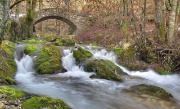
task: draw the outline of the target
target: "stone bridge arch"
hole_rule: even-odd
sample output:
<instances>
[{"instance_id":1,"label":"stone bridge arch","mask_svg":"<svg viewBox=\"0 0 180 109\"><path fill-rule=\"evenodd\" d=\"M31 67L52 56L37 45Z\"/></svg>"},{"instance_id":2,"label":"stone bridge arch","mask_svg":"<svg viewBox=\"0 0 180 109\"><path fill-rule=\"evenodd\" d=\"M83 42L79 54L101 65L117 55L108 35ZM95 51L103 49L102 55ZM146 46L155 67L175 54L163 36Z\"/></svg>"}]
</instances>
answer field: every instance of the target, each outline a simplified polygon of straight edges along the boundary
<instances>
[{"instance_id":1,"label":"stone bridge arch","mask_svg":"<svg viewBox=\"0 0 180 109\"><path fill-rule=\"evenodd\" d=\"M37 25L36 24L49 19L55 19L60 20L64 22L70 26L71 28L70 34L78 35L79 34L85 29L87 25L86 26L87 19L89 16L90 15L86 15L76 12L78 11L70 11L61 9L53 8L46 8L48 9L44 9L40 11L35 12L35 16L34 18L33 25Z\"/></svg>"}]
</instances>

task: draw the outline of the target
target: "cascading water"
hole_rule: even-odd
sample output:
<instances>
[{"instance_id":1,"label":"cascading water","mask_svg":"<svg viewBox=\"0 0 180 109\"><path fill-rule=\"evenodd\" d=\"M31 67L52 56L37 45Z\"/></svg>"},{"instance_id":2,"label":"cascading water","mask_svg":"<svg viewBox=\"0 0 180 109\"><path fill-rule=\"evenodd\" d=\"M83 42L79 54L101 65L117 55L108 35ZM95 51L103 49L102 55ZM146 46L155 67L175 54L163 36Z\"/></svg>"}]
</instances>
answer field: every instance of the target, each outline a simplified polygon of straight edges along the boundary
<instances>
[{"instance_id":1,"label":"cascading water","mask_svg":"<svg viewBox=\"0 0 180 109\"><path fill-rule=\"evenodd\" d=\"M154 106L153 102L158 102L160 101L154 101L148 100L146 101L142 98L135 97L127 93L120 91L124 88L134 85L144 83L151 84L162 87L172 93L177 100L180 100L180 95L177 94L180 92L180 77L177 75L162 76L157 74L153 71L149 70L145 72L134 71L130 71L123 67L118 65L124 71L129 75L143 78L145 79L137 79L133 80L131 79L127 79L122 83L115 82L101 79L91 79L88 77L94 73L90 73L84 72L81 67L77 66L74 59L70 49L66 49L64 52L64 56L62 59L63 65L67 70L67 72L53 75L38 76L34 71L33 66L33 58L27 55L24 55L21 60L17 58L15 60L17 64L18 68L17 73L15 78L19 83L18 88L31 93L50 96L56 98L62 99L64 101L68 104L74 109L156 109L164 109L167 102L161 103L164 101L161 101ZM116 63L116 56L112 52L108 52L104 49L98 50L93 50L89 50L94 54L93 58L110 60ZM175 107L175 109L178 109L176 105L168 106L167 109ZM17 56L18 58L18 53Z\"/></svg>"}]
</instances>

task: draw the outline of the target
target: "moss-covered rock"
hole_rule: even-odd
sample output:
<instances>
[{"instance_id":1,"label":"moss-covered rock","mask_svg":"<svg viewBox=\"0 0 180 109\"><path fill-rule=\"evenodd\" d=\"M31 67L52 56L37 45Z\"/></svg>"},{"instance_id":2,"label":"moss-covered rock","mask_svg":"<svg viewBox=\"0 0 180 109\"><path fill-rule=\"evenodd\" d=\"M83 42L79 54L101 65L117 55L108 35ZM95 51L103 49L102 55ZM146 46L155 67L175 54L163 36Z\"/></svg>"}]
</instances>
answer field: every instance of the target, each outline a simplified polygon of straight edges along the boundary
<instances>
[{"instance_id":1,"label":"moss-covered rock","mask_svg":"<svg viewBox=\"0 0 180 109\"><path fill-rule=\"evenodd\" d=\"M36 55L34 54L38 51L38 47L34 45L29 45L25 47L24 52L25 54L32 55Z\"/></svg>"},{"instance_id":2,"label":"moss-covered rock","mask_svg":"<svg viewBox=\"0 0 180 109\"><path fill-rule=\"evenodd\" d=\"M14 60L14 58L15 44L9 41L3 41L0 46L0 77L1 83L6 84L11 84L16 83L11 81L12 79L13 75L14 76L17 69L17 66ZM10 79L11 77L11 80Z\"/></svg>"},{"instance_id":3,"label":"moss-covered rock","mask_svg":"<svg viewBox=\"0 0 180 109\"><path fill-rule=\"evenodd\" d=\"M54 99L49 97L33 97L29 99L24 102L23 101L22 108L23 109L41 109L45 108L52 109L70 109L70 107L62 101L58 99Z\"/></svg>"},{"instance_id":4,"label":"moss-covered rock","mask_svg":"<svg viewBox=\"0 0 180 109\"><path fill-rule=\"evenodd\" d=\"M87 72L95 72L95 74L91 75L91 78L97 78L111 80L116 81L120 81L120 82L124 80L115 74L115 73L122 74L126 74L112 62L107 60L92 60L88 62L84 65L84 70Z\"/></svg>"},{"instance_id":5,"label":"moss-covered rock","mask_svg":"<svg viewBox=\"0 0 180 109\"><path fill-rule=\"evenodd\" d=\"M43 39L49 42L50 41L56 40L57 39L61 37L60 35L52 34L44 36L44 38Z\"/></svg>"},{"instance_id":6,"label":"moss-covered rock","mask_svg":"<svg viewBox=\"0 0 180 109\"><path fill-rule=\"evenodd\" d=\"M22 91L21 91L17 89L6 86L0 86L0 93L3 94L7 95L8 96L7 99L13 99L22 98L26 96L27 94Z\"/></svg>"},{"instance_id":7,"label":"moss-covered rock","mask_svg":"<svg viewBox=\"0 0 180 109\"><path fill-rule=\"evenodd\" d=\"M39 51L39 55L38 55L36 60L35 61L35 68L36 72L43 74L52 74L58 72L64 72L66 71L62 65L61 60L62 57L57 47L51 44L44 44L40 50Z\"/></svg>"},{"instance_id":8,"label":"moss-covered rock","mask_svg":"<svg viewBox=\"0 0 180 109\"><path fill-rule=\"evenodd\" d=\"M73 51L73 55L77 63L83 62L84 61L88 58L92 57L94 55L92 53L80 47L78 49Z\"/></svg>"},{"instance_id":9,"label":"moss-covered rock","mask_svg":"<svg viewBox=\"0 0 180 109\"><path fill-rule=\"evenodd\" d=\"M172 95L163 89L159 87L151 85L141 84L140 85L132 86L131 85L130 89L127 89L130 91L141 94L145 94L156 97L164 99L168 99L174 97Z\"/></svg>"},{"instance_id":10,"label":"moss-covered rock","mask_svg":"<svg viewBox=\"0 0 180 109\"><path fill-rule=\"evenodd\" d=\"M35 44L39 44L43 42L40 40L34 39L30 39L28 40L22 40L22 43Z\"/></svg>"},{"instance_id":11,"label":"moss-covered rock","mask_svg":"<svg viewBox=\"0 0 180 109\"><path fill-rule=\"evenodd\" d=\"M15 75L16 69L17 71L17 66L13 59L4 57L2 56L0 56L0 78L3 84L12 84L16 83L11 81L14 81L9 79L11 78L12 79Z\"/></svg>"},{"instance_id":12,"label":"moss-covered rock","mask_svg":"<svg viewBox=\"0 0 180 109\"><path fill-rule=\"evenodd\" d=\"M8 77L6 77L5 80L6 84L11 85L15 85L16 83L12 78Z\"/></svg>"},{"instance_id":13,"label":"moss-covered rock","mask_svg":"<svg viewBox=\"0 0 180 109\"><path fill-rule=\"evenodd\" d=\"M10 58L14 58L15 44L12 42L6 40L2 42L0 46L0 54L5 57Z\"/></svg>"},{"instance_id":14,"label":"moss-covered rock","mask_svg":"<svg viewBox=\"0 0 180 109\"><path fill-rule=\"evenodd\" d=\"M157 65L154 69L155 71L161 75L166 75L171 74L173 73L166 70L162 67Z\"/></svg>"},{"instance_id":15,"label":"moss-covered rock","mask_svg":"<svg viewBox=\"0 0 180 109\"><path fill-rule=\"evenodd\" d=\"M55 45L60 46L74 46L75 44L75 40L71 39L67 37L62 37L64 38L58 39L55 41Z\"/></svg>"}]
</instances>

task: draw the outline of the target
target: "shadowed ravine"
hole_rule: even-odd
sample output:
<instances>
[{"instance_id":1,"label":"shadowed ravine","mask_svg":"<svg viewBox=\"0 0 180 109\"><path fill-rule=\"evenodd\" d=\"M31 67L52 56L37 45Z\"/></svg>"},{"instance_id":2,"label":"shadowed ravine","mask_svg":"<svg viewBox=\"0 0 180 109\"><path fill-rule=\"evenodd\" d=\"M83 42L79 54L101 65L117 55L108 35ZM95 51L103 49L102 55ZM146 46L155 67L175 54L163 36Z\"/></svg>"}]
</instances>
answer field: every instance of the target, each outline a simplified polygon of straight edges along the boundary
<instances>
[{"instance_id":1,"label":"shadowed ravine","mask_svg":"<svg viewBox=\"0 0 180 109\"><path fill-rule=\"evenodd\" d=\"M149 70L145 72L135 71L130 71L123 67L119 66L124 71L131 76L124 76L125 81L122 83L100 79L92 79L88 77L94 73L90 73L84 72L83 69L78 66L76 66L75 61L72 54L70 49L64 49L63 65L68 71L65 73L61 73L53 75L39 75L35 74L33 67L34 63L32 57L28 56L29 55L24 55L22 59L18 61L17 57L20 57L18 51L23 48L21 44L17 48L16 56L15 60L17 64L18 68L15 78L19 83L18 88L25 91L32 93L41 95L45 95L61 99L67 103L71 107L74 109L178 109L180 101L180 75L173 75L163 76L156 73L152 70ZM134 93L128 93L122 90L134 85L140 84L142 83L149 84L161 87L171 93L175 97L174 103L147 96L132 94ZM86 47L92 52L94 56L93 58L102 59L107 59L116 62L116 56L111 52L107 52L106 50L102 49L98 51L89 49L91 47Z\"/></svg>"}]
</instances>

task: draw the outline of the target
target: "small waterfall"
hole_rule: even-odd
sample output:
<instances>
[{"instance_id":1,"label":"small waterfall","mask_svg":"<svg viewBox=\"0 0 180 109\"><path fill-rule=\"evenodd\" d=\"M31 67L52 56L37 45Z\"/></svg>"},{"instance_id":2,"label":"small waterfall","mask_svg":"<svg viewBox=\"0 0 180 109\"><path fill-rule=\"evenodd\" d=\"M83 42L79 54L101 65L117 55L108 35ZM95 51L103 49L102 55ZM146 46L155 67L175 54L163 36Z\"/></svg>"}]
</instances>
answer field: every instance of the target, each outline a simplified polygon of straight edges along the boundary
<instances>
[{"instance_id":1,"label":"small waterfall","mask_svg":"<svg viewBox=\"0 0 180 109\"><path fill-rule=\"evenodd\" d=\"M65 51L64 49L64 55L65 55L62 59L62 63L65 69L66 68L68 71L64 73L59 73L58 76L65 77L71 77L80 78L84 78L88 79L90 75L94 74L92 73L88 73L83 71L81 67L80 69L80 67L76 65L75 58L74 60L73 54L70 49L66 49Z\"/></svg>"},{"instance_id":2,"label":"small waterfall","mask_svg":"<svg viewBox=\"0 0 180 109\"><path fill-rule=\"evenodd\" d=\"M30 56L26 55L24 55L22 59L21 59L19 62L16 58L15 61L18 67L17 69L17 73L15 77L17 81L23 83L23 82L30 83L31 81L31 79L33 79L34 70L33 69L33 60Z\"/></svg>"},{"instance_id":3,"label":"small waterfall","mask_svg":"<svg viewBox=\"0 0 180 109\"><path fill-rule=\"evenodd\" d=\"M91 51L93 54L93 58L98 59L110 60L114 62L116 62L117 56L112 52L108 52L104 49L99 50L101 51L97 50L91 50Z\"/></svg>"}]
</instances>

